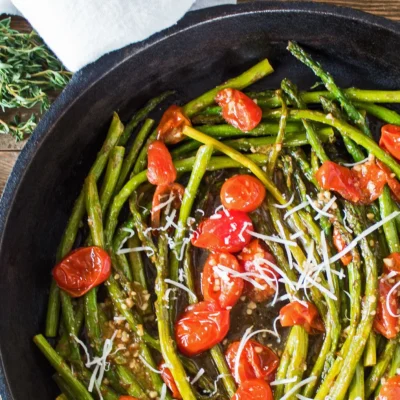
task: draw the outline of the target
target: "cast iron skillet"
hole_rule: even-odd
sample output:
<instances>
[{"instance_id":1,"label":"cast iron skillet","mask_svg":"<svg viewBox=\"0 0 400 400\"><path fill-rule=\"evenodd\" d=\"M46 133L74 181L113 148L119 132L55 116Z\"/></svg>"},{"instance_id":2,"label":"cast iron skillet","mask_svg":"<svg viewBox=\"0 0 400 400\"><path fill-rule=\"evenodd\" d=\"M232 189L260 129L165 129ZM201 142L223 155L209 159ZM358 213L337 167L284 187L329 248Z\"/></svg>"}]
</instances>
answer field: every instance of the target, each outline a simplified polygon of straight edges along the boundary
<instances>
[{"instance_id":1,"label":"cast iron skillet","mask_svg":"<svg viewBox=\"0 0 400 400\"><path fill-rule=\"evenodd\" d=\"M0 391L4 400L54 399L57 392L51 380L52 371L44 357L33 346L32 337L43 330L50 277L57 246L75 198L102 142L113 111L117 109L123 120L127 119L133 110L155 95L167 89L178 89L181 103L192 98L209 88L247 68L261 58L268 57L277 71L267 79L264 87L276 88L283 77L290 77L303 88L309 88L316 80L310 72L284 50L288 39L296 39L318 57L342 86L355 86L367 88L400 88L400 25L353 10L309 3L276 3L263 2L221 7L189 13L179 24L154 36L142 43L130 46L106 56L76 74L69 85L42 120L18 159L7 185L0 206L0 342L1 346Z\"/></svg>"}]
</instances>

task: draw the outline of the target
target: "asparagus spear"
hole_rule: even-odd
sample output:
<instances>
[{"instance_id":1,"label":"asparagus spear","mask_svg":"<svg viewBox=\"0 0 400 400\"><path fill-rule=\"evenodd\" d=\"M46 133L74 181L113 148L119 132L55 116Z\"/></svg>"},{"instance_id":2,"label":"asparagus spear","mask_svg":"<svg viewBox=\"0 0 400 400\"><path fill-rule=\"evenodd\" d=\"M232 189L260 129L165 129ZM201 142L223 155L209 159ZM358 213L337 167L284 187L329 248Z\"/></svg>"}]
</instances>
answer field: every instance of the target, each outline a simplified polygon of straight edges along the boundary
<instances>
[{"instance_id":1,"label":"asparagus spear","mask_svg":"<svg viewBox=\"0 0 400 400\"><path fill-rule=\"evenodd\" d=\"M211 90L205 93L199 97L191 101L184 106L183 109L186 115L190 117L204 108L214 103L215 97L219 91L225 88L232 88L241 90L273 72L273 69L267 59L261 61L237 77L231 79Z\"/></svg>"},{"instance_id":2,"label":"asparagus spear","mask_svg":"<svg viewBox=\"0 0 400 400\"><path fill-rule=\"evenodd\" d=\"M324 71L320 64L314 61L309 54L306 53L297 43L290 41L288 45L288 50L298 59L313 70L313 71L322 81L328 90L339 102L342 107L346 112L350 119L352 121L358 126L363 133L371 138L371 134L364 117L355 107L347 97L343 91L337 86L332 77L328 72Z\"/></svg>"},{"instance_id":3,"label":"asparagus spear","mask_svg":"<svg viewBox=\"0 0 400 400\"><path fill-rule=\"evenodd\" d=\"M129 139L133 131L138 125L142 121L162 102L167 98L175 93L175 91L166 91L160 95L148 101L144 107L136 112L131 119L127 124L119 140L118 145L125 146Z\"/></svg>"},{"instance_id":4,"label":"asparagus spear","mask_svg":"<svg viewBox=\"0 0 400 400\"><path fill-rule=\"evenodd\" d=\"M306 131L308 141L318 157L321 162L327 161L328 158L322 145L320 140L315 131L315 129L312 123L304 119L303 118L302 122ZM281 86L284 91L295 106L300 109L305 109L306 107L305 103L302 101L297 92L297 87L291 82L287 79L284 79L281 84Z\"/></svg>"},{"instance_id":5,"label":"asparagus spear","mask_svg":"<svg viewBox=\"0 0 400 400\"><path fill-rule=\"evenodd\" d=\"M60 244L58 251L57 259L60 260L72 249L79 227L81 221L85 212L85 206L84 191L82 190L74 205L72 213L69 219ZM96 160L89 172L94 175L97 181L102 173L106 165L110 152L117 143L123 130L123 126L118 116L115 112L105 141L96 158ZM51 285L46 320L46 326L45 333L47 337L56 337L58 325L60 304L60 291L54 280ZM61 296L63 304L67 305L70 300L68 295L61 291Z\"/></svg>"}]
</instances>

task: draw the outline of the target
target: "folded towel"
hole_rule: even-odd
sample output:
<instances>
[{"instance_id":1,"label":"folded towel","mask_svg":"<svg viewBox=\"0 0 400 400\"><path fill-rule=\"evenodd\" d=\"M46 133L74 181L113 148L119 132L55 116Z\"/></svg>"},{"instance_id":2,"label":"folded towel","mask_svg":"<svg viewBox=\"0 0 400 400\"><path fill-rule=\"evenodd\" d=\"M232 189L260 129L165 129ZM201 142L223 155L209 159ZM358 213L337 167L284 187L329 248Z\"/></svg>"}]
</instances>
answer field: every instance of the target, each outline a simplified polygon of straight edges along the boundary
<instances>
[{"instance_id":1,"label":"folded towel","mask_svg":"<svg viewBox=\"0 0 400 400\"><path fill-rule=\"evenodd\" d=\"M195 0L0 0L0 12L7 13L15 13L15 7L29 22L69 70L75 71L94 61L106 53L123 47L129 44L143 40L155 33L173 25L191 8ZM193 8L199 8L224 4L228 3L233 4L237 0L197 0Z\"/></svg>"}]
</instances>

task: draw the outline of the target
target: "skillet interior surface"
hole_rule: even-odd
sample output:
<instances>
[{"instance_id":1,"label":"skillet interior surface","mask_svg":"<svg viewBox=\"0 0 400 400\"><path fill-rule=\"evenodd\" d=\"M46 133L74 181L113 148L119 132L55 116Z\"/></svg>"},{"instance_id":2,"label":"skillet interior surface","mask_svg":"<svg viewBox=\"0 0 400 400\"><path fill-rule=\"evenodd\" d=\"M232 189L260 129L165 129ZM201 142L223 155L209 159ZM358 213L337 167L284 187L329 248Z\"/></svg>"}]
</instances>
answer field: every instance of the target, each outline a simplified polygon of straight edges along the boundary
<instances>
[{"instance_id":1,"label":"skillet interior surface","mask_svg":"<svg viewBox=\"0 0 400 400\"><path fill-rule=\"evenodd\" d=\"M32 337L43 330L50 277L57 247L75 198L103 140L113 111L117 110L124 121L148 99L167 89L177 89L179 102L183 103L232 76L236 75L264 57L268 57L276 72L265 79L260 88L277 88L283 77L289 77L303 89L307 89L317 81L312 73L292 57L285 49L288 39L294 39L304 45L334 76L342 87L400 89L400 28L397 24L356 11L317 4L264 2L221 7L190 13L177 25L152 37L141 44L133 45L108 55L75 75L70 84L43 119L19 158L6 188L0 207L0 342L2 365L0 369L0 393L4 400L34 398L43 400L54 399L57 392L51 380L52 370L32 342Z\"/></svg>"}]
</instances>

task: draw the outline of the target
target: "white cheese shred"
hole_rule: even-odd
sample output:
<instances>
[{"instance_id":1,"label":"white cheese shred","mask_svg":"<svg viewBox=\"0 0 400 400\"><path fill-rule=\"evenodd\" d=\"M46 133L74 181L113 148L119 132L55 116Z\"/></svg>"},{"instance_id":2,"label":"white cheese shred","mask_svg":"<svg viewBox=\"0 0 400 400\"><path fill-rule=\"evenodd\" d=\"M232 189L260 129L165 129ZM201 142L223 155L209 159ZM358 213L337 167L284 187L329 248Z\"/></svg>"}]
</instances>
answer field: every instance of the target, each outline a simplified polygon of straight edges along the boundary
<instances>
[{"instance_id":1,"label":"white cheese shred","mask_svg":"<svg viewBox=\"0 0 400 400\"><path fill-rule=\"evenodd\" d=\"M160 396L160 400L164 400L166 399L167 391L167 387L165 383L162 386Z\"/></svg>"},{"instance_id":2,"label":"white cheese shred","mask_svg":"<svg viewBox=\"0 0 400 400\"><path fill-rule=\"evenodd\" d=\"M238 350L235 358L234 367L234 376L237 382L238 380L239 382L239 370L241 354L243 351L247 343L250 339L252 337L259 333L267 332L268 333L279 338L279 335L277 336L275 332L272 331L267 329L262 329L252 332L251 332L253 327L252 326L248 328L247 328L239 344Z\"/></svg>"},{"instance_id":3,"label":"white cheese shred","mask_svg":"<svg viewBox=\"0 0 400 400\"><path fill-rule=\"evenodd\" d=\"M309 195L306 195L306 197L310 206L318 213L317 217L320 216L324 216L328 218L332 218L333 216L333 215L328 213L317 207L314 203L314 202ZM314 218L316 219L318 218Z\"/></svg>"},{"instance_id":4,"label":"white cheese shred","mask_svg":"<svg viewBox=\"0 0 400 400\"><path fill-rule=\"evenodd\" d=\"M394 317L400 317L400 314L393 313L392 306L390 303L390 299L393 293L397 290L400 285L400 281L399 281L391 288L387 295L386 300L386 304L389 314ZM397 296L396 297L397 299Z\"/></svg>"},{"instance_id":5,"label":"white cheese shred","mask_svg":"<svg viewBox=\"0 0 400 400\"><path fill-rule=\"evenodd\" d=\"M295 197L294 192L288 202L281 205L279 204L273 204L273 206L280 209L284 209L289 207L292 203L293 202Z\"/></svg>"},{"instance_id":6,"label":"white cheese shred","mask_svg":"<svg viewBox=\"0 0 400 400\"><path fill-rule=\"evenodd\" d=\"M265 235L255 232L247 230L247 233L256 238L261 239L265 241L269 241L279 243L284 245L296 247L297 245L297 243L293 241L281 239L281 238L274 236Z\"/></svg>"},{"instance_id":7,"label":"white cheese shred","mask_svg":"<svg viewBox=\"0 0 400 400\"><path fill-rule=\"evenodd\" d=\"M201 368L196 375L192 380L191 383L192 385L198 381L205 372L206 371L202 368Z\"/></svg>"},{"instance_id":8,"label":"white cheese shred","mask_svg":"<svg viewBox=\"0 0 400 400\"><path fill-rule=\"evenodd\" d=\"M281 400L285 400L289 398L300 388L313 381L317 379L316 376L312 376L310 377L305 379L300 382L291 388L284 396L279 399Z\"/></svg>"},{"instance_id":9,"label":"white cheese shred","mask_svg":"<svg viewBox=\"0 0 400 400\"><path fill-rule=\"evenodd\" d=\"M164 281L181 289L185 291L193 298L197 298L197 297L189 288L182 284L173 280L169 279L165 279Z\"/></svg>"},{"instance_id":10,"label":"white cheese shred","mask_svg":"<svg viewBox=\"0 0 400 400\"><path fill-rule=\"evenodd\" d=\"M309 204L309 202L307 201L305 201L303 202L292 208L292 209L285 213L284 218L285 221L289 216L302 209L308 206Z\"/></svg>"},{"instance_id":11,"label":"white cheese shred","mask_svg":"<svg viewBox=\"0 0 400 400\"><path fill-rule=\"evenodd\" d=\"M276 386L286 384L292 383L296 382L298 378L295 376L295 377L282 379L278 380L275 380L270 383L271 386Z\"/></svg>"},{"instance_id":12,"label":"white cheese shred","mask_svg":"<svg viewBox=\"0 0 400 400\"><path fill-rule=\"evenodd\" d=\"M153 372L158 374L162 374L161 373L160 371L156 369L147 362L143 356L139 355L139 358L146 367Z\"/></svg>"},{"instance_id":13,"label":"white cheese shred","mask_svg":"<svg viewBox=\"0 0 400 400\"><path fill-rule=\"evenodd\" d=\"M367 158L358 162L352 163L342 163L343 166L347 167L351 167L362 164L368 161L369 160L368 156Z\"/></svg>"},{"instance_id":14,"label":"white cheese shred","mask_svg":"<svg viewBox=\"0 0 400 400\"><path fill-rule=\"evenodd\" d=\"M374 224L364 231L358 236L347 246L343 250L332 257L328 260L331 264L339 260L357 246L358 242L359 242L367 236L384 225L384 224L400 215L400 211L394 211L386 217L380 221Z\"/></svg>"},{"instance_id":15,"label":"white cheese shred","mask_svg":"<svg viewBox=\"0 0 400 400\"><path fill-rule=\"evenodd\" d=\"M150 257L154 255L154 251L151 247L145 246L141 246L132 248L119 249L116 253L117 255L128 254L126 253L136 252L140 252L145 251L148 257Z\"/></svg>"},{"instance_id":16,"label":"white cheese shred","mask_svg":"<svg viewBox=\"0 0 400 400\"><path fill-rule=\"evenodd\" d=\"M161 203L153 209L153 212L156 212L162 209L170 204L175 200L175 196L174 196L171 191L171 194L167 201Z\"/></svg>"},{"instance_id":17,"label":"white cheese shred","mask_svg":"<svg viewBox=\"0 0 400 400\"><path fill-rule=\"evenodd\" d=\"M321 213L320 213L313 219L318 220L321 218L322 214L322 213L326 213L331 207L336 200L337 199L336 196L333 196L326 205L322 208ZM330 213L329 215L331 215Z\"/></svg>"}]
</instances>

